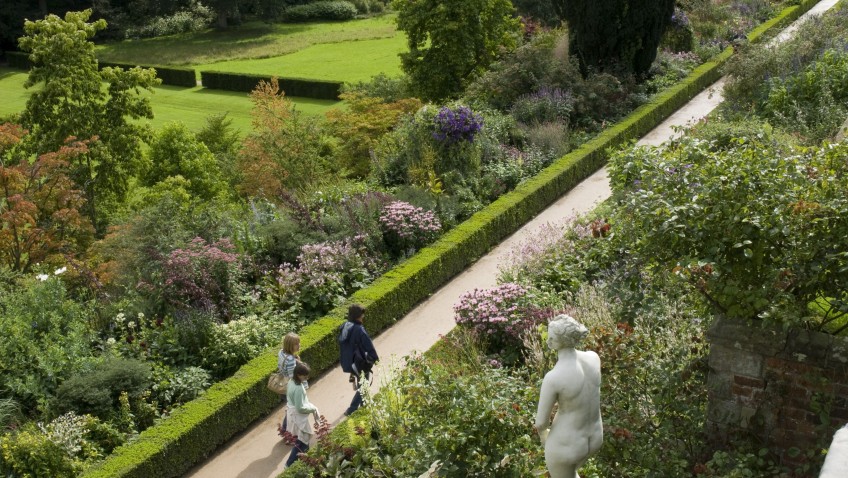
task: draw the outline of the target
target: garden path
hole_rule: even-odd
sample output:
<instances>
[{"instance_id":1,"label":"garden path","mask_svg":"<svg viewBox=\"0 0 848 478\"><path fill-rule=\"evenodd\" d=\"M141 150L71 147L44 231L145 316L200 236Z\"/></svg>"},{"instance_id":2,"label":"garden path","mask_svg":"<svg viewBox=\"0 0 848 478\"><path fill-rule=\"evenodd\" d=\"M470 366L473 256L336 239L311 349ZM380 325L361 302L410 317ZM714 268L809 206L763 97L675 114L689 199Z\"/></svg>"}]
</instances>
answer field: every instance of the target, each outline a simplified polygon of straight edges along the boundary
<instances>
[{"instance_id":1,"label":"garden path","mask_svg":"<svg viewBox=\"0 0 848 478\"><path fill-rule=\"evenodd\" d=\"M374 338L375 346L383 359L377 366L372 392L376 392L388 378L392 364L401 362L403 357L417 351L425 351L454 327L453 305L462 293L473 289L495 287L499 266L515 247L532 239L537 230L546 223L557 223L570 216L590 211L611 194L606 169L603 168L579 184L475 263L438 290L390 328ZM221 448L206 461L188 472L183 478L273 478L282 472L290 448L283 443L276 432L283 410L278 408L268 416L256 422ZM640 140L639 145L658 145L674 136L674 129L705 117L721 102L724 82L722 78L692 100ZM334 424L339 422L353 395L345 373L338 366L312 382L309 391L310 399L325 417ZM832 7L839 0L823 0L799 21L811 15L818 15Z\"/></svg>"}]
</instances>

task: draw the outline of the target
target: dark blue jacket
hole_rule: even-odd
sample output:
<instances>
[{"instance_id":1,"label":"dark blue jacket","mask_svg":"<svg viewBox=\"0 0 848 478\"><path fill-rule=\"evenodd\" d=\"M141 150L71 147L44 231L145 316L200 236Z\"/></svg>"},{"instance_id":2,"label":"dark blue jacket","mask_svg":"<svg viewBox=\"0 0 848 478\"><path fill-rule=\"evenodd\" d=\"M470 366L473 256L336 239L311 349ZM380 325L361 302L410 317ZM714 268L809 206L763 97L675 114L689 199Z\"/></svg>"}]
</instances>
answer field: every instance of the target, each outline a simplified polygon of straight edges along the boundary
<instances>
[{"instance_id":1,"label":"dark blue jacket","mask_svg":"<svg viewBox=\"0 0 848 478\"><path fill-rule=\"evenodd\" d=\"M340 350L340 361L343 371L347 373L356 373L364 371L370 371L371 367L379 358L372 341L364 327L361 323L353 321L347 321L340 328L338 339Z\"/></svg>"}]
</instances>

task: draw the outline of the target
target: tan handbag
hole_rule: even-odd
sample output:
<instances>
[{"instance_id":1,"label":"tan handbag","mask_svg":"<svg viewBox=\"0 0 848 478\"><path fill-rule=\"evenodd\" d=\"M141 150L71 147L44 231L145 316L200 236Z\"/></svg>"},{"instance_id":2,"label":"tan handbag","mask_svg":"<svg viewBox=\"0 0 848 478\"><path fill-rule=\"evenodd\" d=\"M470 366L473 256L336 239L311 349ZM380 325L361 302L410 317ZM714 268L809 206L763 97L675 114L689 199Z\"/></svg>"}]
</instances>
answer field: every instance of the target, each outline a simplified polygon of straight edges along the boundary
<instances>
[{"instance_id":1,"label":"tan handbag","mask_svg":"<svg viewBox=\"0 0 848 478\"><path fill-rule=\"evenodd\" d=\"M290 378L276 372L270 374L268 379L267 384L268 389L275 393L279 395L283 395L287 393L287 386L289 382Z\"/></svg>"}]
</instances>

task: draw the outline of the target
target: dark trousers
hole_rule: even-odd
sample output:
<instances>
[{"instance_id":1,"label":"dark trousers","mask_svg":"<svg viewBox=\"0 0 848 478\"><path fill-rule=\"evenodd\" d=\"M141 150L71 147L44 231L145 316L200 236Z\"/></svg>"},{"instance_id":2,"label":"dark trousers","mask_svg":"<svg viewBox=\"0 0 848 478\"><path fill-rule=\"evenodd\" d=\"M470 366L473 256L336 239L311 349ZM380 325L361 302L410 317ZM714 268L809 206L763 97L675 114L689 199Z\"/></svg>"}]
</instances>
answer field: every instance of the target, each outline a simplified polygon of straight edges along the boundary
<instances>
[{"instance_id":1,"label":"dark trousers","mask_svg":"<svg viewBox=\"0 0 848 478\"><path fill-rule=\"evenodd\" d=\"M286 463L286 467L291 466L299 457L300 453L306 453L309 449L309 445L303 442L298 439L293 447Z\"/></svg>"}]
</instances>

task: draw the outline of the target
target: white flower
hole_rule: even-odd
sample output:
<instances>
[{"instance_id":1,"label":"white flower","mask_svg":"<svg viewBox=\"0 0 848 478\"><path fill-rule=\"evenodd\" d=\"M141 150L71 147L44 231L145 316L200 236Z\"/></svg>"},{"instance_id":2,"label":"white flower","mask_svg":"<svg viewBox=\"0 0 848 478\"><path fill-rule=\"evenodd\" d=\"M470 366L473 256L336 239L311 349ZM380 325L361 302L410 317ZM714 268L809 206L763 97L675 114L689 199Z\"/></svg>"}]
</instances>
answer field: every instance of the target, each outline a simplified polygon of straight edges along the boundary
<instances>
[{"instance_id":1,"label":"white flower","mask_svg":"<svg viewBox=\"0 0 848 478\"><path fill-rule=\"evenodd\" d=\"M106 343L110 346L114 345L116 342L116 340L112 337L111 337L107 339Z\"/></svg>"},{"instance_id":2,"label":"white flower","mask_svg":"<svg viewBox=\"0 0 848 478\"><path fill-rule=\"evenodd\" d=\"M54 273L55 275L59 275L67 271L67 267L64 267L64 266L60 268L55 270Z\"/></svg>"},{"instance_id":3,"label":"white flower","mask_svg":"<svg viewBox=\"0 0 848 478\"><path fill-rule=\"evenodd\" d=\"M35 277L40 281L45 281L50 277L46 274L39 274Z\"/></svg>"},{"instance_id":4,"label":"white flower","mask_svg":"<svg viewBox=\"0 0 848 478\"><path fill-rule=\"evenodd\" d=\"M134 321L129 321L127 325L128 328L134 328L136 324Z\"/></svg>"},{"instance_id":5,"label":"white flower","mask_svg":"<svg viewBox=\"0 0 848 478\"><path fill-rule=\"evenodd\" d=\"M120 323L123 323L125 320L125 316L123 312L119 312L116 317L116 321Z\"/></svg>"}]
</instances>

